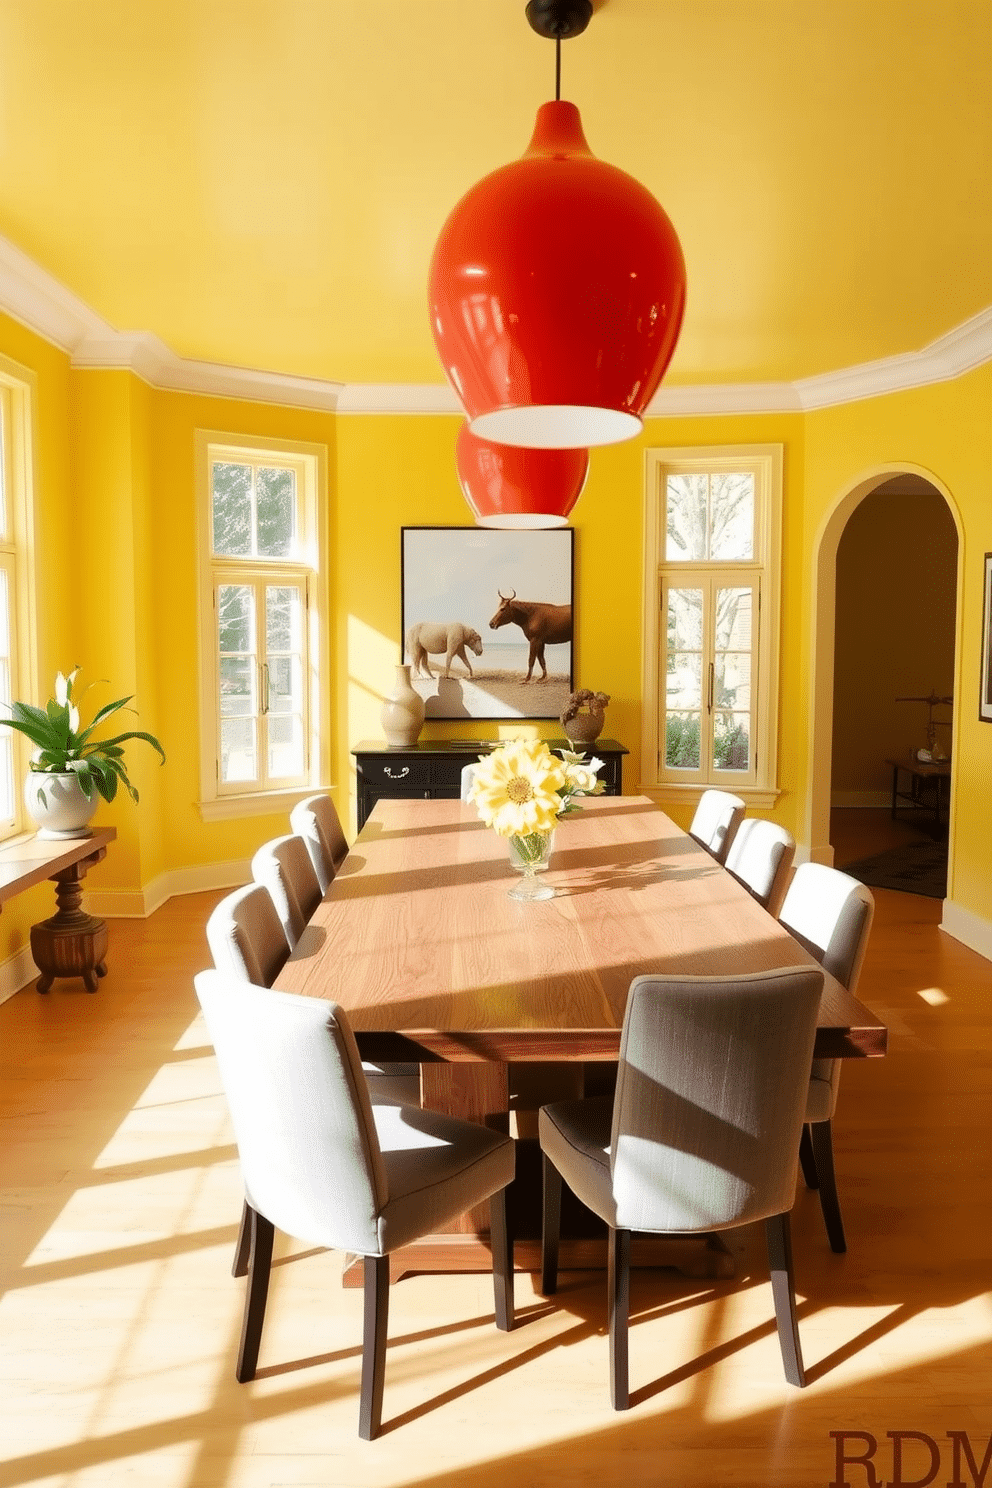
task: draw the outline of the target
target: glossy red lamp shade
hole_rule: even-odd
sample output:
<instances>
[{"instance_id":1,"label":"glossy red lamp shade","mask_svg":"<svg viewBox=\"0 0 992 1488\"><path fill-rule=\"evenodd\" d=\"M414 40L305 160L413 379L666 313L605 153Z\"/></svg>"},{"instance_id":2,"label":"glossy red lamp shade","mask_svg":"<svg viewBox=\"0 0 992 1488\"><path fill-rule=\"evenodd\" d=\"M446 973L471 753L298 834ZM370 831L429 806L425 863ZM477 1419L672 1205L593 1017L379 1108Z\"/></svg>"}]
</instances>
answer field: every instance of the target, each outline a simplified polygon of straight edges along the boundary
<instances>
[{"instance_id":1,"label":"glossy red lamp shade","mask_svg":"<svg viewBox=\"0 0 992 1488\"><path fill-rule=\"evenodd\" d=\"M522 158L493 172L469 190L448 216L435 248L428 280L432 329L440 359L478 437L519 446L562 449L618 442L634 435L675 349L685 307L686 279L682 249L672 224L658 201L636 179L590 154L576 106L564 101L541 105L531 143Z\"/></svg>"},{"instance_id":2,"label":"glossy red lamp shade","mask_svg":"<svg viewBox=\"0 0 992 1488\"><path fill-rule=\"evenodd\" d=\"M584 486L590 460L586 449L542 449L505 445L478 438L463 423L456 442L456 467L461 488L479 526L493 528L534 529L564 526Z\"/></svg>"}]
</instances>

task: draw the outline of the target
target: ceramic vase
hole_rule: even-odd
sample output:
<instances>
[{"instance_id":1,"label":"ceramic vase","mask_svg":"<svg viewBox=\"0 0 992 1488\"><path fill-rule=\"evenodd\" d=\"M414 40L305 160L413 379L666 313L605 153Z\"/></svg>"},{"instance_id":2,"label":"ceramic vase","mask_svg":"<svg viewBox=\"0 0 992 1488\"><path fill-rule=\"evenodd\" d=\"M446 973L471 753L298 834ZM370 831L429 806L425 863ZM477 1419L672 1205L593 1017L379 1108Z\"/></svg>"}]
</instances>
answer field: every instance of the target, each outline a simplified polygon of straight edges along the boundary
<instances>
[{"instance_id":1,"label":"ceramic vase","mask_svg":"<svg viewBox=\"0 0 992 1488\"><path fill-rule=\"evenodd\" d=\"M74 839L90 835L89 822L99 805L99 798L95 788L91 799L84 794L74 770L61 773L37 772L29 770L25 781L24 794L25 806L29 815L38 825L38 837L44 840Z\"/></svg>"},{"instance_id":2,"label":"ceramic vase","mask_svg":"<svg viewBox=\"0 0 992 1488\"><path fill-rule=\"evenodd\" d=\"M600 734L605 724L605 713L595 713L577 714L565 722L563 726L566 736L574 743L586 744L594 741Z\"/></svg>"},{"instance_id":3,"label":"ceramic vase","mask_svg":"<svg viewBox=\"0 0 992 1488\"><path fill-rule=\"evenodd\" d=\"M418 738L425 718L425 702L412 686L410 676L411 669L409 664L399 664L396 668L396 677L393 689L383 703L380 715L384 735L388 744L393 747L411 746Z\"/></svg>"}]
</instances>

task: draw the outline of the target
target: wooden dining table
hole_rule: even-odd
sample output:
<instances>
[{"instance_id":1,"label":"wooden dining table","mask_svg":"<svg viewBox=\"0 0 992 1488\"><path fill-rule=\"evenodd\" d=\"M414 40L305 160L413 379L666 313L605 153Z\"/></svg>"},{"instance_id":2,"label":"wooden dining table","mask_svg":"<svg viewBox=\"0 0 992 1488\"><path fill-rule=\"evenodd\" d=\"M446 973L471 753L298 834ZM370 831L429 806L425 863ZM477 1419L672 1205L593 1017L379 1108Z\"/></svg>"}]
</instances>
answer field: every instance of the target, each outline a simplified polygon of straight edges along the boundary
<instances>
[{"instance_id":1,"label":"wooden dining table","mask_svg":"<svg viewBox=\"0 0 992 1488\"><path fill-rule=\"evenodd\" d=\"M708 853L646 797L596 797L559 823L546 880L555 894L542 902L518 902L507 895L517 876L510 864L507 843L480 821L473 806L448 799L379 801L274 985L277 989L335 1001L345 1009L365 1057L419 1062L423 1106L505 1126L510 1108L509 1068L535 1062L554 1066L616 1062L629 984L638 974L729 975L814 963L814 958ZM825 974L814 1052L819 1057L859 1058L884 1056L888 1031L836 980ZM432 1237L397 1258L393 1269L475 1269L490 1265L484 1208L467 1216L458 1232ZM563 1242L562 1265L597 1264L602 1245L595 1241ZM725 1274L724 1260L700 1259L696 1246L686 1268L697 1274ZM530 1269L534 1244L525 1237L518 1244L518 1263Z\"/></svg>"}]
</instances>

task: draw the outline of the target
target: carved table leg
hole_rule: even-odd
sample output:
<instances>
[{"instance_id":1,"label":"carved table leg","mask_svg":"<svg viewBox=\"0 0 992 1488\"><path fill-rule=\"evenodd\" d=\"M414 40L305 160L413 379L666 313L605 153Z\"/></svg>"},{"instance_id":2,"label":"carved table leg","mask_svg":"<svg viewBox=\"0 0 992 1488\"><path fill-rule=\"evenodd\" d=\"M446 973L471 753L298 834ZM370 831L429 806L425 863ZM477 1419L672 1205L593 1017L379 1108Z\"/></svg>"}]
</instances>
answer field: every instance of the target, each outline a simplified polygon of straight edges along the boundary
<instances>
[{"instance_id":1,"label":"carved table leg","mask_svg":"<svg viewBox=\"0 0 992 1488\"><path fill-rule=\"evenodd\" d=\"M89 867L106 856L103 847L89 857L64 869L55 875L57 912L51 918L32 927L30 937L32 954L41 974L37 983L37 991L47 993L56 977L81 977L88 992L97 991L99 977L106 975L107 929L105 921L85 913L81 910L82 881Z\"/></svg>"}]
</instances>

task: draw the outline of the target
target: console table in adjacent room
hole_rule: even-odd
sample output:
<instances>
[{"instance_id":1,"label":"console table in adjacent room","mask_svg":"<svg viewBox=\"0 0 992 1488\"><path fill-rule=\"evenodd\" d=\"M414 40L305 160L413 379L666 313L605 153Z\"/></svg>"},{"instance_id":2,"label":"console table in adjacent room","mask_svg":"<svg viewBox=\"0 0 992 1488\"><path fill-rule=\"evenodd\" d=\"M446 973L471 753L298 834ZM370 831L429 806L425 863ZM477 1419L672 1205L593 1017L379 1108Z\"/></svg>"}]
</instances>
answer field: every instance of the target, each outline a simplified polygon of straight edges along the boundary
<instances>
[{"instance_id":1,"label":"console table in adjacent room","mask_svg":"<svg viewBox=\"0 0 992 1488\"><path fill-rule=\"evenodd\" d=\"M946 824L949 816L950 786L950 761L920 761L912 755L901 758L888 758L885 762L892 767L891 817L895 820L902 803L916 812L932 813L934 828L939 829ZM909 789L902 788L900 777L901 772L909 776Z\"/></svg>"},{"instance_id":2,"label":"console table in adjacent room","mask_svg":"<svg viewBox=\"0 0 992 1488\"><path fill-rule=\"evenodd\" d=\"M411 746L392 747L381 741L364 741L354 746L357 780L357 825L360 832L378 799L414 798L437 799L459 799L462 769L506 740L481 740L423 739ZM547 740L552 751L584 748L588 758L594 756L603 760L603 768L599 773L607 795L622 795L622 759L629 751L616 740L601 738L587 746L573 745L565 738Z\"/></svg>"},{"instance_id":3,"label":"console table in adjacent room","mask_svg":"<svg viewBox=\"0 0 992 1488\"><path fill-rule=\"evenodd\" d=\"M36 836L15 842L0 850L0 906L27 888L50 878L56 885L56 914L31 928L30 939L33 958L41 974L36 990L47 993L55 977L81 977L88 992L97 991L99 977L106 974L107 927L105 921L84 913L80 907L83 880L88 870L105 856L107 845L117 837L116 827L95 829L85 837L48 840Z\"/></svg>"}]
</instances>

